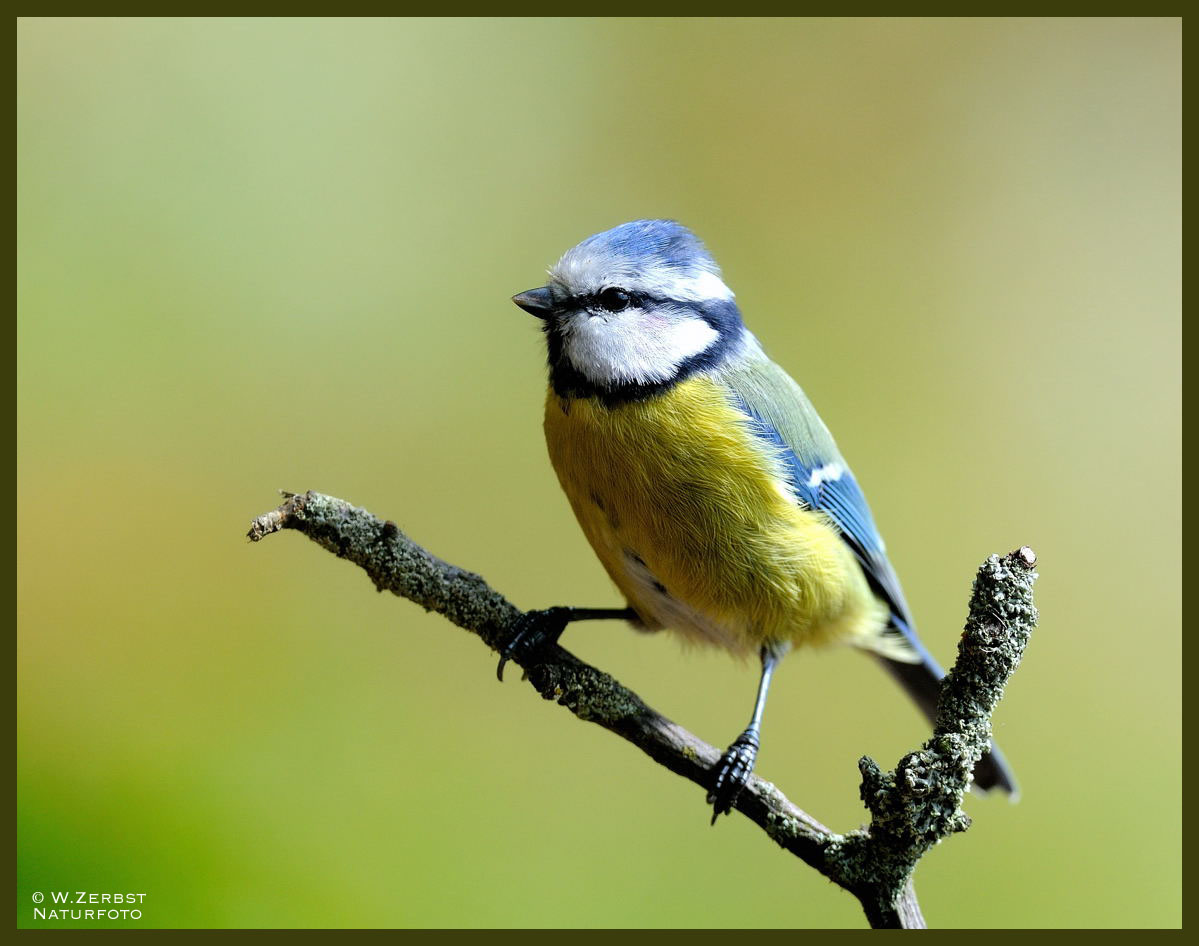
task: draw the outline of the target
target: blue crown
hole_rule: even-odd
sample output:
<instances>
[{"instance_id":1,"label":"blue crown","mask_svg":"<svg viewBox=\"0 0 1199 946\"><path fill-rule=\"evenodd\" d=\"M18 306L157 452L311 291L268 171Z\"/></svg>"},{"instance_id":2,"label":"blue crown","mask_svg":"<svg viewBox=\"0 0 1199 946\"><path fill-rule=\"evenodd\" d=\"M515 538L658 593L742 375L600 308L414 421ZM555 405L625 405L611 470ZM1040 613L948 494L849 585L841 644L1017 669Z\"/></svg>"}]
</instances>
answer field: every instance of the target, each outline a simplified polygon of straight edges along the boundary
<instances>
[{"instance_id":1,"label":"blue crown","mask_svg":"<svg viewBox=\"0 0 1199 946\"><path fill-rule=\"evenodd\" d=\"M621 257L646 269L660 267L677 271L704 270L718 274L720 269L699 238L682 224L672 220L648 219L629 222L592 236L580 243L577 249Z\"/></svg>"}]
</instances>

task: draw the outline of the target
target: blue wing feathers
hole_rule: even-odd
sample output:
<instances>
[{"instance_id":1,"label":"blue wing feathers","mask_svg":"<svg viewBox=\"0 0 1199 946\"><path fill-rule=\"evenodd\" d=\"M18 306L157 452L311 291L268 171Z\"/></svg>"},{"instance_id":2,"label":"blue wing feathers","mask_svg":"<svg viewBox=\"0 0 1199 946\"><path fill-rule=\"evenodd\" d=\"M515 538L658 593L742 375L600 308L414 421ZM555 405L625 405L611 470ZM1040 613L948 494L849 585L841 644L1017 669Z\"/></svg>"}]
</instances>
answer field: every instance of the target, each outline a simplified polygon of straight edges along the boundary
<instances>
[{"instance_id":1,"label":"blue wing feathers","mask_svg":"<svg viewBox=\"0 0 1199 946\"><path fill-rule=\"evenodd\" d=\"M753 407L754 387L745 388L749 401L733 385L730 390L739 408L746 414L751 430L778 452L790 485L798 501L829 516L860 563L871 586L890 609L890 626L905 639L917 661L912 664L879 655L880 663L893 675L932 722L936 719L941 680L946 674L918 637L896 574L885 554L885 549L862 491L802 393L790 382L793 391L799 395L798 407L804 413L807 430L817 435L809 438L793 432L792 443L764 415ZM1017 798L1018 788L1008 765L994 742L975 767L975 785L983 791L998 787Z\"/></svg>"},{"instance_id":2,"label":"blue wing feathers","mask_svg":"<svg viewBox=\"0 0 1199 946\"><path fill-rule=\"evenodd\" d=\"M749 418L751 430L778 451L785 466L790 486L798 499L810 508L825 512L836 524L844 539L858 559L870 583L891 609L894 625L910 642L918 643L911 629L912 621L896 575L885 554L884 546L865 498L853 475L836 456L818 457L802 460L773 425L757 413L742 399L738 398L739 406ZM839 475L823 477L812 475L832 463L839 465ZM919 645L918 650L928 653Z\"/></svg>"}]
</instances>

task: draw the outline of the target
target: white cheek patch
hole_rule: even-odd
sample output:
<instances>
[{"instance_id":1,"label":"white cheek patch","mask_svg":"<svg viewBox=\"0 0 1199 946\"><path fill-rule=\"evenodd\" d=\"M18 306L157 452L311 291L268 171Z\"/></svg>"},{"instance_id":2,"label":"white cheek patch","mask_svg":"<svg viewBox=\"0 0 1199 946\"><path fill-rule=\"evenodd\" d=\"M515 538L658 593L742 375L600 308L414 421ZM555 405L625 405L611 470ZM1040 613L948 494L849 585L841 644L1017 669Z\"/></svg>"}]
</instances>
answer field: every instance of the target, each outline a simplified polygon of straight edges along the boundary
<instances>
[{"instance_id":1,"label":"white cheek patch","mask_svg":"<svg viewBox=\"0 0 1199 946\"><path fill-rule=\"evenodd\" d=\"M594 385L625 382L650 383L667 381L674 377L683 362L709 348L719 337L719 332L701 318L667 319L647 314L638 309L628 309L618 313L597 317L580 311L565 319L562 326L564 353L575 369Z\"/></svg>"}]
</instances>

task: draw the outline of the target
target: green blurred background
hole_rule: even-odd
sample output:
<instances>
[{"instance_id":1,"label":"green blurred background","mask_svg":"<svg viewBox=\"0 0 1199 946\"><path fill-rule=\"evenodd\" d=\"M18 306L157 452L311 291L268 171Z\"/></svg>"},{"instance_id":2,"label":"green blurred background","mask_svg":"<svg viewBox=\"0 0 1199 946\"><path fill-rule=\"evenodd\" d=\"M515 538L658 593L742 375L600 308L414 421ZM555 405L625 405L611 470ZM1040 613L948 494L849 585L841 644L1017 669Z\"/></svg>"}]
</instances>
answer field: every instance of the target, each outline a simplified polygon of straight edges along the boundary
<instances>
[{"instance_id":1,"label":"green blurred background","mask_svg":"<svg viewBox=\"0 0 1199 946\"><path fill-rule=\"evenodd\" d=\"M542 444L543 351L536 323L508 302L579 239L633 217L674 216L706 238L763 344L813 396L867 490L929 647L950 658L976 566L985 556L1027 543L1039 552L1041 626L994 722L1023 785L1024 800L969 799L974 828L930 853L916 873L921 902L932 926L1170 926L1180 924L1180 22L1176 20L24 20L19 22L18 639L19 925L32 925L34 890L145 891L144 926L863 926L857 902L779 850L739 816L708 829L703 793L510 679L495 683L495 657L476 640L406 602L376 594L362 573L291 533L250 546L248 520L278 503L276 488L325 490L390 518L433 551L484 576L521 606L619 604L561 497ZM864 820L855 761L866 752L889 765L926 735L922 720L870 660L841 651L793 655L779 672L758 770L826 824L849 830ZM726 744L744 724L756 682L754 667L608 624L572 629L564 641L711 743Z\"/></svg>"}]
</instances>

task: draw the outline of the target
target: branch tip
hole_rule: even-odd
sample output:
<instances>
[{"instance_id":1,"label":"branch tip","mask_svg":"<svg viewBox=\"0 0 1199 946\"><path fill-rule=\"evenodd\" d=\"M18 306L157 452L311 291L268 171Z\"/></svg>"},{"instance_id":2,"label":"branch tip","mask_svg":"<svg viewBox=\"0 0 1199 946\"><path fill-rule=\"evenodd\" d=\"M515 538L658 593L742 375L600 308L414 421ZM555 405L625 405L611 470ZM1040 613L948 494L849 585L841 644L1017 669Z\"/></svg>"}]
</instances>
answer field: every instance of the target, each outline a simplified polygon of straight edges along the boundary
<instances>
[{"instance_id":1,"label":"branch tip","mask_svg":"<svg viewBox=\"0 0 1199 946\"><path fill-rule=\"evenodd\" d=\"M970 825L959 806L973 767L989 742L990 716L1007 680L1019 662L1037 617L1031 592L1037 555L1026 545L1005 556L991 556L978 570L957 661L944 682L933 736L916 752L905 755L894 771L885 771L867 756L859 760L862 799L872 816L870 827L844 835L834 833L794 805L772 784L753 776L735 806L784 848L859 899L872 927L925 927L910 879L917 862L936 842ZM444 617L481 638L492 650L501 650L525 615L479 576L442 561L411 540L392 520L383 520L340 499L310 491L301 495L280 489L285 503L253 520L247 537L254 542L285 528L299 531L331 552L361 567L380 591L386 589ZM631 742L665 768L707 789L719 751L657 712L613 678L555 645L530 655L511 658L542 696Z\"/></svg>"}]
</instances>

